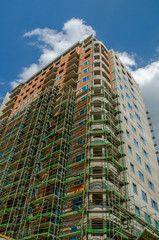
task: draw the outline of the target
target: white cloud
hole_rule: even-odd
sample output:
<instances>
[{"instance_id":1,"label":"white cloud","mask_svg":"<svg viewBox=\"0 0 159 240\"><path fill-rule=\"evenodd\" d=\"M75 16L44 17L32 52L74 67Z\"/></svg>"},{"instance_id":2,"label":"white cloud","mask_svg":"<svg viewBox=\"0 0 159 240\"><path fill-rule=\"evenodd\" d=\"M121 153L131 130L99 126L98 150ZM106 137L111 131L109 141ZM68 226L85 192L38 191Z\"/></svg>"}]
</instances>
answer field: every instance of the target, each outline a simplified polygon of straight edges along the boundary
<instances>
[{"instance_id":1,"label":"white cloud","mask_svg":"<svg viewBox=\"0 0 159 240\"><path fill-rule=\"evenodd\" d=\"M77 41L85 39L87 37L92 34L95 34L95 32L91 26L86 25L84 21L81 19L73 18L66 22L65 22L63 27L61 31L59 32L53 29L45 28L44 29L38 28L31 31L25 33L24 36L26 38L30 38L34 36L38 39L37 40L34 44L36 47L40 48L41 52L41 54L38 60L38 63L34 63L32 64L28 67L24 67L18 77L20 77L15 81L11 82L11 84L13 88L19 84L20 83L24 82L35 73L40 69L47 64L61 53L68 48Z\"/></svg>"},{"instance_id":2,"label":"white cloud","mask_svg":"<svg viewBox=\"0 0 159 240\"><path fill-rule=\"evenodd\" d=\"M134 78L140 86L144 101L145 105L148 109L150 112L153 123L153 125L158 142L158 146L159 144L159 120L158 122L159 116L159 106L158 108L159 100L159 95L158 90L159 92L159 61L155 61L141 68L137 68L137 64L135 60L135 54L128 54L127 52L123 52L123 53L118 52L118 55L123 63L125 64L130 71ZM134 71L133 68L135 65L136 69ZM155 50L158 51L158 50L159 49Z\"/></svg>"}]
</instances>

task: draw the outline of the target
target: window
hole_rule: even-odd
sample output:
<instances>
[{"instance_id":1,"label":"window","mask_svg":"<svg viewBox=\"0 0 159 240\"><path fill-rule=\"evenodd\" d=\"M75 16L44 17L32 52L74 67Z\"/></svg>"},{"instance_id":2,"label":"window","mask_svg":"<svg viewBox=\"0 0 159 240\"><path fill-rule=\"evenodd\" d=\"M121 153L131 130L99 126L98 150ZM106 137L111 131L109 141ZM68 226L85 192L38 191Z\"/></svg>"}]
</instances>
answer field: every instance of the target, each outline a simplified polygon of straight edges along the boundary
<instances>
[{"instance_id":1,"label":"window","mask_svg":"<svg viewBox=\"0 0 159 240\"><path fill-rule=\"evenodd\" d=\"M134 122L134 118L130 112L130 117Z\"/></svg>"},{"instance_id":2,"label":"window","mask_svg":"<svg viewBox=\"0 0 159 240\"><path fill-rule=\"evenodd\" d=\"M81 140L76 143L77 146L81 145L85 143L85 139L83 139Z\"/></svg>"},{"instance_id":3,"label":"window","mask_svg":"<svg viewBox=\"0 0 159 240\"><path fill-rule=\"evenodd\" d=\"M75 186L82 184L83 184L83 179L78 181L77 181L72 184Z\"/></svg>"},{"instance_id":4,"label":"window","mask_svg":"<svg viewBox=\"0 0 159 240\"><path fill-rule=\"evenodd\" d=\"M89 64L90 62L90 60L87 60L83 65L85 66Z\"/></svg>"},{"instance_id":5,"label":"window","mask_svg":"<svg viewBox=\"0 0 159 240\"><path fill-rule=\"evenodd\" d=\"M136 195L137 193L137 188L136 184L133 183L133 191Z\"/></svg>"},{"instance_id":6,"label":"window","mask_svg":"<svg viewBox=\"0 0 159 240\"><path fill-rule=\"evenodd\" d=\"M82 88L81 92L82 90L82 92L88 89L88 85L86 85Z\"/></svg>"},{"instance_id":7,"label":"window","mask_svg":"<svg viewBox=\"0 0 159 240\"><path fill-rule=\"evenodd\" d=\"M126 93L127 98L130 100L130 95L129 97L128 93Z\"/></svg>"},{"instance_id":8,"label":"window","mask_svg":"<svg viewBox=\"0 0 159 240\"><path fill-rule=\"evenodd\" d=\"M158 221L154 220L155 224L155 226L158 230L159 229L159 225Z\"/></svg>"},{"instance_id":9,"label":"window","mask_svg":"<svg viewBox=\"0 0 159 240\"><path fill-rule=\"evenodd\" d=\"M80 126L86 123L86 120L83 120L79 122L78 125Z\"/></svg>"},{"instance_id":10,"label":"window","mask_svg":"<svg viewBox=\"0 0 159 240\"><path fill-rule=\"evenodd\" d=\"M121 97L124 101L124 97L123 94L121 94Z\"/></svg>"},{"instance_id":11,"label":"window","mask_svg":"<svg viewBox=\"0 0 159 240\"><path fill-rule=\"evenodd\" d=\"M132 129L135 134L136 134L136 129L132 124Z\"/></svg>"},{"instance_id":12,"label":"window","mask_svg":"<svg viewBox=\"0 0 159 240\"><path fill-rule=\"evenodd\" d=\"M130 135L128 131L126 129L126 134L129 139L130 137Z\"/></svg>"},{"instance_id":13,"label":"window","mask_svg":"<svg viewBox=\"0 0 159 240\"><path fill-rule=\"evenodd\" d=\"M142 190L141 189L142 199L146 202L148 202L147 198L147 194Z\"/></svg>"},{"instance_id":14,"label":"window","mask_svg":"<svg viewBox=\"0 0 159 240\"><path fill-rule=\"evenodd\" d=\"M150 181L148 179L148 184L149 188L155 192L154 184Z\"/></svg>"},{"instance_id":15,"label":"window","mask_svg":"<svg viewBox=\"0 0 159 240\"><path fill-rule=\"evenodd\" d=\"M128 144L129 153L132 154L132 149Z\"/></svg>"},{"instance_id":16,"label":"window","mask_svg":"<svg viewBox=\"0 0 159 240\"><path fill-rule=\"evenodd\" d=\"M140 138L144 145L146 145L144 138L140 135Z\"/></svg>"},{"instance_id":17,"label":"window","mask_svg":"<svg viewBox=\"0 0 159 240\"><path fill-rule=\"evenodd\" d=\"M127 84L126 86L125 84L125 89L128 90Z\"/></svg>"},{"instance_id":18,"label":"window","mask_svg":"<svg viewBox=\"0 0 159 240\"><path fill-rule=\"evenodd\" d=\"M152 174L151 169L145 162L145 169L151 174Z\"/></svg>"},{"instance_id":19,"label":"window","mask_svg":"<svg viewBox=\"0 0 159 240\"><path fill-rule=\"evenodd\" d=\"M25 101L28 102L31 100L31 97L30 97Z\"/></svg>"},{"instance_id":20,"label":"window","mask_svg":"<svg viewBox=\"0 0 159 240\"><path fill-rule=\"evenodd\" d=\"M142 164L141 159L141 158L136 152L136 156L137 160L140 164Z\"/></svg>"},{"instance_id":21,"label":"window","mask_svg":"<svg viewBox=\"0 0 159 240\"><path fill-rule=\"evenodd\" d=\"M142 148L143 153L146 158L149 159L148 153Z\"/></svg>"},{"instance_id":22,"label":"window","mask_svg":"<svg viewBox=\"0 0 159 240\"><path fill-rule=\"evenodd\" d=\"M137 146L135 147L139 147L137 140L134 138L134 144Z\"/></svg>"},{"instance_id":23,"label":"window","mask_svg":"<svg viewBox=\"0 0 159 240\"><path fill-rule=\"evenodd\" d=\"M82 83L86 82L89 78L89 75L88 75L82 79Z\"/></svg>"},{"instance_id":24,"label":"window","mask_svg":"<svg viewBox=\"0 0 159 240\"><path fill-rule=\"evenodd\" d=\"M130 164L130 167L132 172L135 173L134 166L131 162Z\"/></svg>"},{"instance_id":25,"label":"window","mask_svg":"<svg viewBox=\"0 0 159 240\"><path fill-rule=\"evenodd\" d=\"M24 103L23 101L20 105L21 108L24 104Z\"/></svg>"},{"instance_id":26,"label":"window","mask_svg":"<svg viewBox=\"0 0 159 240\"><path fill-rule=\"evenodd\" d=\"M83 109L82 111L80 111L79 115L81 115L87 112L87 108Z\"/></svg>"},{"instance_id":27,"label":"window","mask_svg":"<svg viewBox=\"0 0 159 240\"><path fill-rule=\"evenodd\" d=\"M139 178L144 182L144 175L139 171L138 170L139 174Z\"/></svg>"},{"instance_id":28,"label":"window","mask_svg":"<svg viewBox=\"0 0 159 240\"><path fill-rule=\"evenodd\" d=\"M120 75L120 70L118 68L117 70Z\"/></svg>"},{"instance_id":29,"label":"window","mask_svg":"<svg viewBox=\"0 0 159 240\"><path fill-rule=\"evenodd\" d=\"M131 94L134 100L136 100L135 96L132 94Z\"/></svg>"},{"instance_id":30,"label":"window","mask_svg":"<svg viewBox=\"0 0 159 240\"><path fill-rule=\"evenodd\" d=\"M139 110L136 104L133 102L134 107L137 109L138 112Z\"/></svg>"},{"instance_id":31,"label":"window","mask_svg":"<svg viewBox=\"0 0 159 240\"><path fill-rule=\"evenodd\" d=\"M125 105L123 103L123 108L125 112L126 110Z\"/></svg>"},{"instance_id":32,"label":"window","mask_svg":"<svg viewBox=\"0 0 159 240\"><path fill-rule=\"evenodd\" d=\"M140 216L140 211L138 207L136 205L135 208L135 214L139 216Z\"/></svg>"},{"instance_id":33,"label":"window","mask_svg":"<svg viewBox=\"0 0 159 240\"><path fill-rule=\"evenodd\" d=\"M35 93L34 97L38 95L40 93L38 92L36 93Z\"/></svg>"},{"instance_id":34,"label":"window","mask_svg":"<svg viewBox=\"0 0 159 240\"><path fill-rule=\"evenodd\" d=\"M138 127L139 128L142 133L143 131L143 130L139 123L137 123Z\"/></svg>"},{"instance_id":35,"label":"window","mask_svg":"<svg viewBox=\"0 0 159 240\"><path fill-rule=\"evenodd\" d=\"M89 71L89 67L83 70L83 74L87 73Z\"/></svg>"},{"instance_id":36,"label":"window","mask_svg":"<svg viewBox=\"0 0 159 240\"><path fill-rule=\"evenodd\" d=\"M57 81L61 80L62 78L62 76L59 76L57 79Z\"/></svg>"},{"instance_id":37,"label":"window","mask_svg":"<svg viewBox=\"0 0 159 240\"><path fill-rule=\"evenodd\" d=\"M132 92L135 92L133 88L131 87Z\"/></svg>"},{"instance_id":38,"label":"window","mask_svg":"<svg viewBox=\"0 0 159 240\"><path fill-rule=\"evenodd\" d=\"M77 155L75 159L75 162L78 162L84 159L85 159L85 153L80 153L82 154Z\"/></svg>"},{"instance_id":39,"label":"window","mask_svg":"<svg viewBox=\"0 0 159 240\"><path fill-rule=\"evenodd\" d=\"M126 117L124 117L125 124L126 122L128 125L128 121Z\"/></svg>"},{"instance_id":40,"label":"window","mask_svg":"<svg viewBox=\"0 0 159 240\"><path fill-rule=\"evenodd\" d=\"M132 107L128 101L128 106L132 111Z\"/></svg>"},{"instance_id":41,"label":"window","mask_svg":"<svg viewBox=\"0 0 159 240\"><path fill-rule=\"evenodd\" d=\"M126 82L128 81L124 78L126 77L123 77L124 81Z\"/></svg>"},{"instance_id":42,"label":"window","mask_svg":"<svg viewBox=\"0 0 159 240\"><path fill-rule=\"evenodd\" d=\"M146 222L151 223L151 219L149 215L146 213L144 213Z\"/></svg>"},{"instance_id":43,"label":"window","mask_svg":"<svg viewBox=\"0 0 159 240\"><path fill-rule=\"evenodd\" d=\"M158 206L157 202L155 202L151 197L151 202L152 208L154 208L157 212L158 210Z\"/></svg>"},{"instance_id":44,"label":"window","mask_svg":"<svg viewBox=\"0 0 159 240\"><path fill-rule=\"evenodd\" d=\"M141 122L140 116L135 112L135 114L139 121Z\"/></svg>"},{"instance_id":45,"label":"window","mask_svg":"<svg viewBox=\"0 0 159 240\"><path fill-rule=\"evenodd\" d=\"M72 211L77 210L82 208L83 200L82 202L82 197L78 197L78 198L73 199L71 205L71 209Z\"/></svg>"},{"instance_id":46,"label":"window","mask_svg":"<svg viewBox=\"0 0 159 240\"><path fill-rule=\"evenodd\" d=\"M123 88L120 84L120 89L123 90Z\"/></svg>"},{"instance_id":47,"label":"window","mask_svg":"<svg viewBox=\"0 0 159 240\"><path fill-rule=\"evenodd\" d=\"M120 79L122 78L118 77L120 81L122 80Z\"/></svg>"}]
</instances>

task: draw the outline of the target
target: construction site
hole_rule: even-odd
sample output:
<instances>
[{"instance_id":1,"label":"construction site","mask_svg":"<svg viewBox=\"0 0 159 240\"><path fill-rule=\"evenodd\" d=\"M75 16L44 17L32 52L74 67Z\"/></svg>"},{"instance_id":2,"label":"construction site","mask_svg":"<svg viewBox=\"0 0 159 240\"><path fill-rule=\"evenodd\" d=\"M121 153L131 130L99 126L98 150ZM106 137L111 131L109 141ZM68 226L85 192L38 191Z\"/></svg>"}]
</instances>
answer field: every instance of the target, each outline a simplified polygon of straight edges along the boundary
<instances>
[{"instance_id":1,"label":"construction site","mask_svg":"<svg viewBox=\"0 0 159 240\"><path fill-rule=\"evenodd\" d=\"M159 239L159 230L152 223L145 221L144 212L140 208L140 216L136 214L134 201L128 190L129 186L127 166L127 156L124 152L124 144L119 96L113 88L111 77L110 55L104 44L98 41L92 36L81 42L77 43L50 63L26 82L19 85L13 90L0 116L0 221L0 234L16 240L28 239L55 240L106 240L110 239L119 240L130 239L134 240ZM90 75L85 76L85 72Z\"/></svg>"}]
</instances>

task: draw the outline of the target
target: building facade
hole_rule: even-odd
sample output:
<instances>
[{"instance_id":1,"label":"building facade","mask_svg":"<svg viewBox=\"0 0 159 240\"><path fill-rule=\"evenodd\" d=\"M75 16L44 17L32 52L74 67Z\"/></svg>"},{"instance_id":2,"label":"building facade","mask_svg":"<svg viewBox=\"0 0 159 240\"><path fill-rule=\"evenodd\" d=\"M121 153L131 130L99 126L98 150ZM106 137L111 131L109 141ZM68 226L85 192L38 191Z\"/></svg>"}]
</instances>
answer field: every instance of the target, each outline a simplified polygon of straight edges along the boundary
<instances>
[{"instance_id":1,"label":"building facade","mask_svg":"<svg viewBox=\"0 0 159 240\"><path fill-rule=\"evenodd\" d=\"M1 123L0 152L0 233L15 239L64 239L69 240L92 239L96 240L117 239L159 239L158 212L159 186L158 175L158 164L144 105L138 85L113 50L108 51L105 45L91 36L81 42L78 42L59 56L24 83L13 89L9 99L5 105L0 116Z\"/></svg>"}]
</instances>

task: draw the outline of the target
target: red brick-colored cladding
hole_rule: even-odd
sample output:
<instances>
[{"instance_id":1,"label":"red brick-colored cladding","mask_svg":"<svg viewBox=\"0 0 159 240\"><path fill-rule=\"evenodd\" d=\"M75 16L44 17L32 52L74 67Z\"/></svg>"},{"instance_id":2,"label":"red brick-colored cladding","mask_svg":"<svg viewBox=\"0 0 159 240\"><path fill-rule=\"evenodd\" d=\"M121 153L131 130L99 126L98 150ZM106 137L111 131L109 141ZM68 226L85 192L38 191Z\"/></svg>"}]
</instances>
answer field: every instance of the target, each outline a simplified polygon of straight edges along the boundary
<instances>
[{"instance_id":1,"label":"red brick-colored cladding","mask_svg":"<svg viewBox=\"0 0 159 240\"><path fill-rule=\"evenodd\" d=\"M91 77L89 77L89 79L83 83L82 82L82 78L91 73L91 66L90 68L91 64L92 50L92 48L87 49L84 53L83 51L82 58L81 72L80 77L81 79L79 84L79 88L80 88L89 83L89 86L88 86L90 89L90 83ZM82 71L86 68L89 67L89 71L86 73L84 75ZM90 62L86 67L82 64L86 61L89 60L90 60ZM81 89L79 89L79 93L81 93Z\"/></svg>"},{"instance_id":2,"label":"red brick-colored cladding","mask_svg":"<svg viewBox=\"0 0 159 240\"><path fill-rule=\"evenodd\" d=\"M44 78L45 80L46 75L50 70L49 71L50 66L48 66L48 67L44 72L44 74L42 74L29 81L21 90L14 105L13 109L10 116L15 115L19 110L24 108L27 105L34 99L36 98L35 94L38 92L40 93L42 91L42 87L44 83ZM60 76L61 72L61 70L63 70L62 72L64 73L61 78L60 81L55 81L55 85L59 83L62 87L64 83L63 82L65 76L65 72L67 67L68 59L70 55L70 53L67 54L67 55L63 57L60 61L55 64L53 64L53 68L55 67L59 67L58 70L56 77L57 78ZM80 54L81 52L81 48L77 47L75 50L76 52ZM19 107L21 103L22 103L24 102L23 106L21 108ZM30 96L31 98L31 99L28 103L27 100Z\"/></svg>"}]
</instances>

